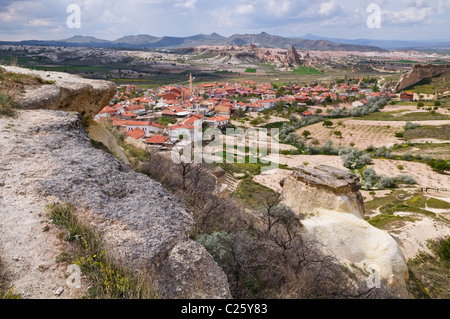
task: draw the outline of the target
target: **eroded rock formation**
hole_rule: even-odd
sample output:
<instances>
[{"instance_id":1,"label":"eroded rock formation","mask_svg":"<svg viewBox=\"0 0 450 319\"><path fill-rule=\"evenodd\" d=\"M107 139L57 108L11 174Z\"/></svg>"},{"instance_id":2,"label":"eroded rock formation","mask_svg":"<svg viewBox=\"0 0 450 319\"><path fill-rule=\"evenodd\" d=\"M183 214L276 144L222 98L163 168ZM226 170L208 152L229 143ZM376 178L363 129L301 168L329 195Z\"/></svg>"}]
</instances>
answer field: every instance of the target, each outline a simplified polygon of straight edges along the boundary
<instances>
[{"instance_id":1,"label":"eroded rock formation","mask_svg":"<svg viewBox=\"0 0 450 319\"><path fill-rule=\"evenodd\" d=\"M346 171L332 167L322 165L314 168L300 166L296 171L283 181L283 192L284 202L288 205L298 214L302 214L306 218L302 221L306 236L320 243L325 253L335 256L340 261L351 269L358 268L363 273L369 274L368 280L376 278L379 274L379 282L385 280L401 296L406 296L406 282L408 278L408 271L402 251L395 240L387 233L372 226L363 219L364 213L364 206L358 177Z\"/></svg>"},{"instance_id":2,"label":"eroded rock formation","mask_svg":"<svg viewBox=\"0 0 450 319\"><path fill-rule=\"evenodd\" d=\"M106 81L94 80L87 79L65 73L57 72L36 71L17 67L5 66L1 66L8 71L16 73L37 75L45 81L54 82L54 84L45 84L36 89L28 90L17 99L23 108L28 109L47 109L54 110L75 111L85 116L94 117L103 107L109 103L116 93L116 87L114 83Z\"/></svg>"},{"instance_id":3,"label":"eroded rock formation","mask_svg":"<svg viewBox=\"0 0 450 319\"><path fill-rule=\"evenodd\" d=\"M340 212L351 213L361 218L364 214L364 206L363 199L360 192L360 185L358 177L346 171L332 167L323 165L316 168L311 168L304 166L300 166L288 179L284 181L284 189L293 195L298 194L298 196L287 196L286 201L296 212L304 214L314 213L318 209L326 209ZM301 201L298 200L300 195Z\"/></svg>"},{"instance_id":4,"label":"eroded rock formation","mask_svg":"<svg viewBox=\"0 0 450 319\"><path fill-rule=\"evenodd\" d=\"M249 46L241 46L223 47L219 49L208 49L203 47L195 49L198 53L202 53L206 52L211 53L216 53L221 58L226 57L230 62L234 59L238 59L240 63L249 63L253 62L258 63L273 63L279 68L287 68L302 65L311 64L313 61L308 52L302 53L303 57L301 55L294 46L290 46L288 50L284 50L269 48L263 48L252 44ZM221 61L225 63L225 60Z\"/></svg>"},{"instance_id":5,"label":"eroded rock formation","mask_svg":"<svg viewBox=\"0 0 450 319\"><path fill-rule=\"evenodd\" d=\"M302 61L296 49L292 44L288 49L286 53L286 63L289 65L301 65L302 63Z\"/></svg>"},{"instance_id":6,"label":"eroded rock formation","mask_svg":"<svg viewBox=\"0 0 450 319\"><path fill-rule=\"evenodd\" d=\"M414 65L410 73L406 75L402 75L399 81L394 90L397 93L404 89L409 87L419 82L424 79L428 78L432 78L440 75L447 72L450 72L450 65L436 65L428 64L424 65L418 64Z\"/></svg>"}]
</instances>

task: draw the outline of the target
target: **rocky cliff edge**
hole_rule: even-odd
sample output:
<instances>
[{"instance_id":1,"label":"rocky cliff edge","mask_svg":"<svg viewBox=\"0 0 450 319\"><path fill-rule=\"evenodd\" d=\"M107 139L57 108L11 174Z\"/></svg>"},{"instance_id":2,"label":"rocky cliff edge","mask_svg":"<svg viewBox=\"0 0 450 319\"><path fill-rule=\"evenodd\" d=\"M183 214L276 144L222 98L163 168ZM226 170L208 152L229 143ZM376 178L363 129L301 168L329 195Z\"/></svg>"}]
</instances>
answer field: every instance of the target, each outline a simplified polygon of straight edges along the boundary
<instances>
[{"instance_id":1,"label":"rocky cliff edge","mask_svg":"<svg viewBox=\"0 0 450 319\"><path fill-rule=\"evenodd\" d=\"M116 93L116 87L114 83L107 81L86 79L81 77L60 72L54 72L40 71L11 66L0 66L9 72L39 76L43 81L48 82L37 88L27 90L16 99L23 109L41 109L71 111L77 112L84 116L92 117L99 113L106 104L107 106Z\"/></svg>"},{"instance_id":2,"label":"rocky cliff edge","mask_svg":"<svg viewBox=\"0 0 450 319\"><path fill-rule=\"evenodd\" d=\"M53 202L66 201L74 204L78 214L84 222L102 233L108 255L130 270L145 270L157 279L157 294L163 298L231 298L226 276L202 245L189 239L188 234L194 225L193 216L180 202L158 183L146 176L136 172L113 156L93 147L78 112L82 110L89 115L99 111L110 97L113 88L110 83L99 82L77 78L75 83L70 82L71 76L66 75L64 80L58 79L51 89L43 88L24 93L28 98L26 107L33 110L19 110L17 118L0 118L0 260L5 261L5 269L15 287L15 291L31 298L49 298L54 297L49 286L43 285L46 279L52 280L56 286L64 284L63 275L53 276L37 269L57 269L61 267L54 262L59 245L49 232L42 232L42 221L39 216L43 215L45 205ZM33 109L41 107L57 108L59 102L62 109L76 112ZM50 73L49 79L59 78L60 74ZM37 106L33 106L33 97L36 97ZM7 69L16 72L16 67Z\"/></svg>"}]
</instances>

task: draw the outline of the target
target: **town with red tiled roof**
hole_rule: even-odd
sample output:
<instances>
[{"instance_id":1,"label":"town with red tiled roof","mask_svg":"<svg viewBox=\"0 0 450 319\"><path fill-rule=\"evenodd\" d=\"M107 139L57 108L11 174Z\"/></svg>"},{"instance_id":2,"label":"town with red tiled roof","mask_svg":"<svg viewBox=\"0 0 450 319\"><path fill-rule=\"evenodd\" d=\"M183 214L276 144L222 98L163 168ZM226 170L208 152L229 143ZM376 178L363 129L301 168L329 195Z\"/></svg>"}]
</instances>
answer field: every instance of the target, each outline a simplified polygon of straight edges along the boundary
<instances>
[{"instance_id":1,"label":"town with red tiled roof","mask_svg":"<svg viewBox=\"0 0 450 319\"><path fill-rule=\"evenodd\" d=\"M388 95L388 93L375 91L365 86L362 79L353 79L353 83L338 83L328 86L312 83L303 86L296 84L278 86L268 83L259 83L255 81L249 80L232 83L227 82L219 83L203 83L194 86L192 82L187 86L166 85L153 89L143 90L135 85L129 85L118 87L116 97L94 118L98 121L107 121L120 132L125 133L127 137L142 141L151 146L157 145L161 146L162 136L167 137L171 143L166 143L164 138L164 145L175 145L185 133L194 136L194 131L210 127L223 130L233 124L237 114L244 115L249 113L255 114L281 108L296 108L300 119L322 113L321 107L329 105L331 109L337 107L341 103L345 103L350 107L356 107L367 104L370 99ZM147 141L157 141L154 143L147 143ZM409 99L406 93L403 98Z\"/></svg>"}]
</instances>

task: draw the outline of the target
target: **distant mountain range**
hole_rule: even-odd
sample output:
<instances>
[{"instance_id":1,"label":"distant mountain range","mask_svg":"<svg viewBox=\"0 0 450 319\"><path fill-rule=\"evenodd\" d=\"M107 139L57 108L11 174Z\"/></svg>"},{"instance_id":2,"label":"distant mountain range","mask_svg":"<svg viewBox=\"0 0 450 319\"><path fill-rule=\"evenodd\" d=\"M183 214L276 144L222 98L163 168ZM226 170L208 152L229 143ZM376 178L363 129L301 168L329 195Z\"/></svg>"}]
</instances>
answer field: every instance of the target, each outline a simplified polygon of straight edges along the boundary
<instances>
[{"instance_id":1,"label":"distant mountain range","mask_svg":"<svg viewBox=\"0 0 450 319\"><path fill-rule=\"evenodd\" d=\"M362 52L381 51L396 49L409 49L439 51L450 51L450 41L419 41L415 42L409 41L383 40L359 39L352 40L346 39L321 37L310 34L297 38L289 38L273 35L263 32L259 34L236 34L229 37L225 37L215 33L208 35L202 34L185 37L157 37L145 34L126 36L113 41L104 40L89 36L75 36L68 39L49 41L42 41L36 40L16 42L0 42L0 44L47 45L60 46L76 46L133 49L172 48L185 48L206 45L241 45L246 46L253 44L261 47L287 49L290 45L294 45L297 49L302 50L341 51L358 51Z\"/></svg>"},{"instance_id":2,"label":"distant mountain range","mask_svg":"<svg viewBox=\"0 0 450 319\"><path fill-rule=\"evenodd\" d=\"M407 49L422 50L439 51L439 50L446 51L450 51L450 41L446 40L438 40L416 41L387 40L358 39L351 40L347 39L325 37L321 37L310 34L307 34L300 38L304 38L314 40L326 40L331 41L337 43L368 46L373 46L388 50L397 49Z\"/></svg>"},{"instance_id":3,"label":"distant mountain range","mask_svg":"<svg viewBox=\"0 0 450 319\"><path fill-rule=\"evenodd\" d=\"M14 42L0 42L0 44L36 45L59 46L75 46L130 49L174 48L185 48L206 45L216 46L227 45L241 45L246 46L252 44L262 47L286 49L293 44L297 49L302 50L341 51L359 51L363 52L376 51L386 51L383 49L375 46L349 43L339 43L324 39L310 39L288 38L273 35L263 32L259 34L236 34L227 38L215 33L208 35L202 34L186 37L157 37L145 34L128 36L112 41L99 39L94 37L86 36L75 36L69 39L50 41L41 41L37 40Z\"/></svg>"}]
</instances>

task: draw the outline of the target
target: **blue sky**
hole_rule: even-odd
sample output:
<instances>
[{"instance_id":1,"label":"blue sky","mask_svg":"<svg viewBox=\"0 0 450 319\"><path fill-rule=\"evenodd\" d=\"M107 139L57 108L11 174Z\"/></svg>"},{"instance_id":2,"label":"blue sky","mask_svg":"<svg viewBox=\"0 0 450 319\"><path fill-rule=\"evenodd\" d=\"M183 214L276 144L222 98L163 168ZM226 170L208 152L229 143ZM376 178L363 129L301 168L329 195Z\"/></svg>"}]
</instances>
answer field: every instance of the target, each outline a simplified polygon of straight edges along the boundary
<instances>
[{"instance_id":1,"label":"blue sky","mask_svg":"<svg viewBox=\"0 0 450 319\"><path fill-rule=\"evenodd\" d=\"M201 33L208 34L215 32L227 37L236 33L259 33L263 31L272 34L289 37L300 37L308 33L320 36L354 39L359 38L409 40L435 39L450 40L450 0L401 0L397 1L379 0L318 0L314 1L294 0L119 0L0 0L0 40L9 41L37 39L42 40L67 38L76 35L87 35L109 40L113 40L126 35L149 34L156 36L187 36ZM65 11L70 4L77 4L81 10L81 29L71 29L67 27L66 21L70 14ZM369 16L367 9L370 4L377 4L381 11L381 28L369 28L366 23Z\"/></svg>"}]
</instances>

